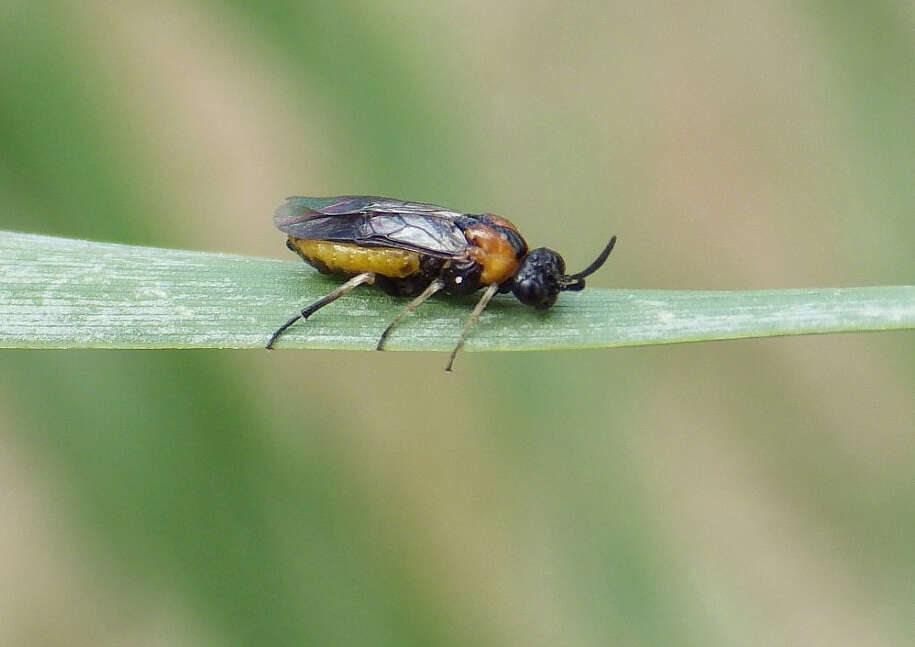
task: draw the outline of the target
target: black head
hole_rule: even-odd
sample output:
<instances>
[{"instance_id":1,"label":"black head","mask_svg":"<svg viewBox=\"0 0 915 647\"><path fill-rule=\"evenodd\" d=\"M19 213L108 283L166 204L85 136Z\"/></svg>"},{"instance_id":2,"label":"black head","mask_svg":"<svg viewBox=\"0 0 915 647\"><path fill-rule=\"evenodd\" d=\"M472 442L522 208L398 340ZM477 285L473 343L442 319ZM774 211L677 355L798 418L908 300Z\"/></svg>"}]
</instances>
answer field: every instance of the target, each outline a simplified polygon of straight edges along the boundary
<instances>
[{"instance_id":1,"label":"black head","mask_svg":"<svg viewBox=\"0 0 915 647\"><path fill-rule=\"evenodd\" d=\"M561 291L581 291L585 286L584 278L593 273L603 265L612 250L617 238L614 235L608 244L595 261L581 272L571 275L565 275L565 263L562 257L556 252L547 248L537 248L528 253L511 282L511 290L518 300L537 309L546 309L553 305Z\"/></svg>"}]
</instances>

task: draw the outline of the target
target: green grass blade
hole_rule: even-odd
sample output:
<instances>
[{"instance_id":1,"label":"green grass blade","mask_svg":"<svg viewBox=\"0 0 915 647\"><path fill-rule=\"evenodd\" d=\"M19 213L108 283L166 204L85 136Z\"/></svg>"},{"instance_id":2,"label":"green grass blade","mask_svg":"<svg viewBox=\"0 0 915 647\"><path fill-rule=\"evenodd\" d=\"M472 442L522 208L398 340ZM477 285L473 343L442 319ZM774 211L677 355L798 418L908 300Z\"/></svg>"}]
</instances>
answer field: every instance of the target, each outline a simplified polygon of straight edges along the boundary
<instances>
[{"instance_id":1,"label":"green grass blade","mask_svg":"<svg viewBox=\"0 0 915 647\"><path fill-rule=\"evenodd\" d=\"M260 348L283 321L339 284L299 262L90 242L0 231L0 348ZM495 298L468 340L467 350L539 350L626 346L783 335L867 331L915 328L915 286L735 291L588 290L563 295L549 312L532 311L508 295ZM363 287L289 330L277 348L372 349L385 326L406 302ZM445 297L428 303L393 332L388 348L402 350L450 350L475 299Z\"/></svg>"}]
</instances>

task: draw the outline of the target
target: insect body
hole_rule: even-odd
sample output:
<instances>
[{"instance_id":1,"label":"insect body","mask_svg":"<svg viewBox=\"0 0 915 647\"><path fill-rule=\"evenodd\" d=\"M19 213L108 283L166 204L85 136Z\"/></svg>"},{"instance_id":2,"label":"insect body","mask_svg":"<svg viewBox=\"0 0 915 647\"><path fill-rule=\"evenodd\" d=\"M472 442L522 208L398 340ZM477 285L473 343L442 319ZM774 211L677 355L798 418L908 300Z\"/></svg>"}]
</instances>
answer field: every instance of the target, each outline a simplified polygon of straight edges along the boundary
<instances>
[{"instance_id":1,"label":"insect body","mask_svg":"<svg viewBox=\"0 0 915 647\"><path fill-rule=\"evenodd\" d=\"M539 309L552 307L561 291L581 291L585 286L584 278L603 266L617 239L614 235L595 261L582 272L566 276L564 259L555 251L545 248L530 250L514 224L493 214L466 214L435 205L368 196L342 196L329 198L291 197L274 213L275 225L287 235L287 247L322 273L349 276L348 281L283 324L273 335L266 346L270 349L285 330L363 283L374 284L393 295L415 297L381 334L377 347L381 351L394 326L436 292L464 295L485 288L484 293L471 314L451 355L446 370L451 371L455 357L480 314L494 295L511 291L521 302Z\"/></svg>"}]
</instances>

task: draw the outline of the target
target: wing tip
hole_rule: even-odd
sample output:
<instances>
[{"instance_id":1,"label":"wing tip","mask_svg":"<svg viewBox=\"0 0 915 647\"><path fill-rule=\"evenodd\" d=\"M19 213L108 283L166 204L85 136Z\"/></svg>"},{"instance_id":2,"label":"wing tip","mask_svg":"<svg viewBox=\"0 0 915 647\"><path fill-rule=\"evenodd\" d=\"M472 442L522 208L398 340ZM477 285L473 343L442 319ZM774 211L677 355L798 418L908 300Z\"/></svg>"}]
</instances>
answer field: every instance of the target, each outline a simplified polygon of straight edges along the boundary
<instances>
[{"instance_id":1,"label":"wing tip","mask_svg":"<svg viewBox=\"0 0 915 647\"><path fill-rule=\"evenodd\" d=\"M299 196L290 196L274 211L273 218L275 226L280 230L288 233L288 228L292 225L305 219L309 216L315 213L303 200L308 200Z\"/></svg>"}]
</instances>

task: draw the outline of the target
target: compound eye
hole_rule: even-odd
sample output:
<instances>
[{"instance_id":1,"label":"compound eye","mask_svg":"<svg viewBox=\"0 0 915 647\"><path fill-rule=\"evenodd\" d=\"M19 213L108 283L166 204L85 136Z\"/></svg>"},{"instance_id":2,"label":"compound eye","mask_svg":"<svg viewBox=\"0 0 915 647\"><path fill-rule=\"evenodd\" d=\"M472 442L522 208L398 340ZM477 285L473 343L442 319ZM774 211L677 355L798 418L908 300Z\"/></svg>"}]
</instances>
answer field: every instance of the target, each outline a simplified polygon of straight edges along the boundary
<instances>
[{"instance_id":1,"label":"compound eye","mask_svg":"<svg viewBox=\"0 0 915 647\"><path fill-rule=\"evenodd\" d=\"M539 309L545 309L550 307L556 302L559 291L558 288L552 290L541 281L534 280L520 283L514 293L521 302Z\"/></svg>"},{"instance_id":2,"label":"compound eye","mask_svg":"<svg viewBox=\"0 0 915 647\"><path fill-rule=\"evenodd\" d=\"M564 271L564 263L561 257L554 251L544 248L538 248L528 254L514 278L512 286L512 291L521 302L539 309L548 308L554 304L561 289L561 281Z\"/></svg>"},{"instance_id":3,"label":"compound eye","mask_svg":"<svg viewBox=\"0 0 915 647\"><path fill-rule=\"evenodd\" d=\"M527 305L535 306L536 307L543 297L542 291L534 280L523 280L519 281L516 279L511 290L518 300Z\"/></svg>"}]
</instances>

